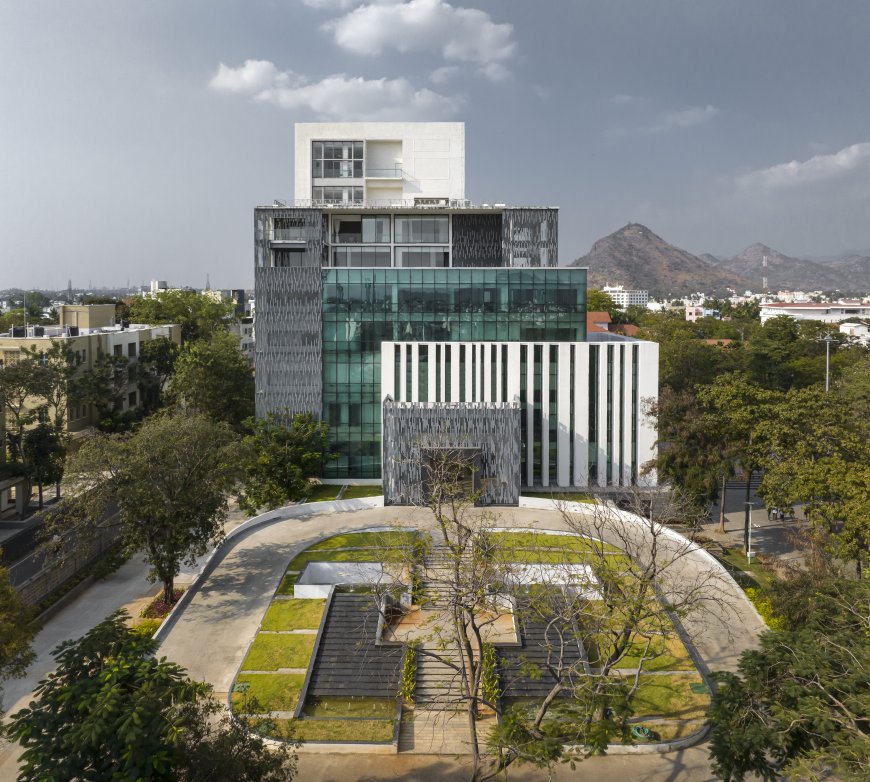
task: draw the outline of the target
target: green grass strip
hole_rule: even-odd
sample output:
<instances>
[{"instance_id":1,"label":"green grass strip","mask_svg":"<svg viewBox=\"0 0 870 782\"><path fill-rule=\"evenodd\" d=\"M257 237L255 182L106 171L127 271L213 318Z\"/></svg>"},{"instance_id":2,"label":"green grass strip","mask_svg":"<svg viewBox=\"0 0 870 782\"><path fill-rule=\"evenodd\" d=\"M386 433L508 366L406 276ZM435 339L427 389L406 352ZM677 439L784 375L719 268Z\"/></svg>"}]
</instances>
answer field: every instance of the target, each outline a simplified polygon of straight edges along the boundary
<instances>
[{"instance_id":1,"label":"green grass strip","mask_svg":"<svg viewBox=\"0 0 870 782\"><path fill-rule=\"evenodd\" d=\"M308 629L315 630L319 628L325 604L325 599L293 599L273 602L267 611L260 629L274 631Z\"/></svg>"},{"instance_id":2,"label":"green grass strip","mask_svg":"<svg viewBox=\"0 0 870 782\"><path fill-rule=\"evenodd\" d=\"M240 674L235 684L232 699L234 710L239 713L262 713L276 711L292 711L296 707L305 677L303 674ZM239 685L247 685L247 692L240 691Z\"/></svg>"},{"instance_id":3,"label":"green grass strip","mask_svg":"<svg viewBox=\"0 0 870 782\"><path fill-rule=\"evenodd\" d=\"M242 666L243 671L272 671L281 668L307 668L314 646L316 635L269 635L258 633Z\"/></svg>"}]
</instances>

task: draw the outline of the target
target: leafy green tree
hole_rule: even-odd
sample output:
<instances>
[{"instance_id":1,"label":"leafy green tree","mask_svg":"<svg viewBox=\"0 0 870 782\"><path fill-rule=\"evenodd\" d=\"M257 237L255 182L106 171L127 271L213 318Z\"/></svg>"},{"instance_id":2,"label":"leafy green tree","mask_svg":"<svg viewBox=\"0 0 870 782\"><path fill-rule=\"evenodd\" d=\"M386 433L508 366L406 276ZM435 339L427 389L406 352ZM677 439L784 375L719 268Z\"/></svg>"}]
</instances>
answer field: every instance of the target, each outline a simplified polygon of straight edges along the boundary
<instances>
[{"instance_id":1,"label":"leafy green tree","mask_svg":"<svg viewBox=\"0 0 870 782\"><path fill-rule=\"evenodd\" d=\"M870 416L857 414L861 408L847 389L840 385L827 394L820 386L791 391L771 409L769 418L759 424L759 435L763 443L765 473L761 489L768 504L784 508L802 503L805 514L827 543L830 553L844 560L854 561L860 573L865 564L870 543Z\"/></svg>"},{"instance_id":2,"label":"leafy green tree","mask_svg":"<svg viewBox=\"0 0 870 782\"><path fill-rule=\"evenodd\" d=\"M183 343L209 339L215 334L226 331L227 326L236 318L234 304L228 300L216 301L213 297L203 295L196 291L179 290L162 292L153 297L132 297L129 306L129 317L134 322L152 324L180 324Z\"/></svg>"},{"instance_id":3,"label":"leafy green tree","mask_svg":"<svg viewBox=\"0 0 870 782\"><path fill-rule=\"evenodd\" d=\"M222 708L210 698L210 686L190 680L182 667L153 655L158 645L153 640L126 627L124 612L116 612L76 641L66 641L54 651L58 669L39 684L31 704L14 715L8 733L24 747L19 781L70 780L101 782L108 780L233 780L278 782L292 778L296 761L288 749L270 750L264 742L226 720L216 723L214 717Z\"/></svg>"},{"instance_id":4,"label":"leafy green tree","mask_svg":"<svg viewBox=\"0 0 870 782\"><path fill-rule=\"evenodd\" d=\"M317 420L310 414L285 412L280 414L270 413L267 417L250 422L254 433L245 439L246 453L245 467L246 475L243 490L239 498L239 506L252 515L262 508L272 508L304 498L310 489L310 479L319 475L324 462L329 456L327 444L328 425Z\"/></svg>"},{"instance_id":5,"label":"leafy green tree","mask_svg":"<svg viewBox=\"0 0 870 782\"><path fill-rule=\"evenodd\" d=\"M139 374L138 383L144 412L148 415L164 405L164 392L175 365L179 352L179 346L169 338L159 337L154 339L141 343L139 361Z\"/></svg>"},{"instance_id":6,"label":"leafy green tree","mask_svg":"<svg viewBox=\"0 0 870 782\"><path fill-rule=\"evenodd\" d=\"M175 405L184 410L208 416L214 420L227 422L236 430L243 429L243 422L254 414L254 381L250 366L239 348L239 340L235 335L225 332L214 334L208 342L201 340L185 347L177 358L168 391L168 397Z\"/></svg>"},{"instance_id":7,"label":"leafy green tree","mask_svg":"<svg viewBox=\"0 0 870 782\"><path fill-rule=\"evenodd\" d=\"M25 428L38 417L41 398L41 376L39 364L33 357L24 354L16 361L7 363L0 368L0 399L5 417L6 449L9 457L15 461L24 462L23 448Z\"/></svg>"},{"instance_id":8,"label":"leafy green tree","mask_svg":"<svg viewBox=\"0 0 870 782\"><path fill-rule=\"evenodd\" d=\"M44 505L43 493L44 485L59 482L63 476L64 460L66 448L61 436L48 423L40 423L35 427L27 430L24 435L24 456L29 469L32 480L38 485L38 506L41 510Z\"/></svg>"},{"instance_id":9,"label":"leafy green tree","mask_svg":"<svg viewBox=\"0 0 870 782\"><path fill-rule=\"evenodd\" d=\"M598 289L588 289L586 299L587 303L586 306L587 312L607 312L613 321L622 313L611 296L603 291Z\"/></svg>"},{"instance_id":10,"label":"leafy green tree","mask_svg":"<svg viewBox=\"0 0 870 782\"><path fill-rule=\"evenodd\" d=\"M2 682L7 679L21 676L35 656L31 647L37 628L31 623L32 617L32 610L23 603L19 594L10 582L8 570L0 564L0 696L2 696ZM0 714L2 714L2 697L0 697Z\"/></svg>"},{"instance_id":11,"label":"leafy green tree","mask_svg":"<svg viewBox=\"0 0 870 782\"><path fill-rule=\"evenodd\" d=\"M75 381L75 393L77 398L90 405L96 410L99 422L99 428L106 431L113 431L116 427L123 398L129 379L128 361L126 357L101 353L93 363L92 367L84 371Z\"/></svg>"},{"instance_id":12,"label":"leafy green tree","mask_svg":"<svg viewBox=\"0 0 870 782\"><path fill-rule=\"evenodd\" d=\"M831 577L821 580L812 572L789 582L774 595L774 607L783 619L784 629L768 631L760 638L760 648L742 653L737 674L721 673L711 712L712 725L711 752L714 772L726 782L740 782L752 774L770 782L783 778L799 780L817 779L864 780L870 776L870 667L870 581Z\"/></svg>"},{"instance_id":13,"label":"leafy green tree","mask_svg":"<svg viewBox=\"0 0 870 782\"><path fill-rule=\"evenodd\" d=\"M752 476L764 466L766 455L764 443L759 441L758 430L760 424L766 420L780 395L775 392L757 385L749 380L744 374L735 372L718 377L712 384L698 391L699 400L705 406L711 431L718 434L722 450L742 473L745 480L745 502L750 502ZM750 514L750 508L747 504L744 515L744 552L748 549Z\"/></svg>"},{"instance_id":14,"label":"leafy green tree","mask_svg":"<svg viewBox=\"0 0 870 782\"><path fill-rule=\"evenodd\" d=\"M239 475L239 452L237 440L226 424L216 423L200 414L156 415L146 419L138 429L127 435L98 435L85 441L69 459L64 481L76 489L75 496L67 500L68 512L50 522L67 528L72 522L83 535L92 532L108 517L110 508L117 508L116 524L120 525L124 548L131 555L141 550L151 567L150 578L162 582L164 600L172 604L174 580L182 563L192 564L223 537L223 525L227 511L227 494Z\"/></svg>"},{"instance_id":15,"label":"leafy green tree","mask_svg":"<svg viewBox=\"0 0 870 782\"><path fill-rule=\"evenodd\" d=\"M655 463L660 477L677 488L697 506L703 507L717 496L724 478L732 476L734 470L733 457L718 427L719 420L709 414L692 393L687 391L677 392L666 386L661 389L657 402L650 412L657 423L657 457Z\"/></svg>"}]
</instances>

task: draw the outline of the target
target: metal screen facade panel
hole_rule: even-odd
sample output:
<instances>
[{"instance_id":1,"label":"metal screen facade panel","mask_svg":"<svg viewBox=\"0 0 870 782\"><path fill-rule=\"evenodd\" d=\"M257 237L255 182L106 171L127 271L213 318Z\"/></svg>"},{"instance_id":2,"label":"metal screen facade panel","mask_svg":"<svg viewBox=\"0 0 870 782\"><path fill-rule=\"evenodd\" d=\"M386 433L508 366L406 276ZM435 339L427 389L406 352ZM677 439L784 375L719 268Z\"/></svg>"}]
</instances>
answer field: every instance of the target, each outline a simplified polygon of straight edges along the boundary
<instances>
[{"instance_id":1,"label":"metal screen facade panel","mask_svg":"<svg viewBox=\"0 0 870 782\"><path fill-rule=\"evenodd\" d=\"M489 214L485 213L469 214L458 212L452 216L452 266L457 267L503 267L502 248L502 214Z\"/></svg>"},{"instance_id":2,"label":"metal screen facade panel","mask_svg":"<svg viewBox=\"0 0 870 782\"><path fill-rule=\"evenodd\" d=\"M321 211L316 209L263 208L255 210L256 392L256 413L258 417L286 408L293 412L309 412L320 417L322 400L322 331L321 327L322 285L321 261L323 244L323 221Z\"/></svg>"},{"instance_id":3,"label":"metal screen facade panel","mask_svg":"<svg viewBox=\"0 0 870 782\"><path fill-rule=\"evenodd\" d=\"M502 214L502 257L504 266L517 267L538 267L555 266L558 262L558 210L539 208L505 208Z\"/></svg>"},{"instance_id":4,"label":"metal screen facade panel","mask_svg":"<svg viewBox=\"0 0 870 782\"><path fill-rule=\"evenodd\" d=\"M424 456L426 451L436 449L476 450L478 454L480 496L479 505L518 505L520 486L520 409L518 403L460 403L448 405L400 402L387 398L383 404L383 483L385 504L424 505Z\"/></svg>"}]
</instances>

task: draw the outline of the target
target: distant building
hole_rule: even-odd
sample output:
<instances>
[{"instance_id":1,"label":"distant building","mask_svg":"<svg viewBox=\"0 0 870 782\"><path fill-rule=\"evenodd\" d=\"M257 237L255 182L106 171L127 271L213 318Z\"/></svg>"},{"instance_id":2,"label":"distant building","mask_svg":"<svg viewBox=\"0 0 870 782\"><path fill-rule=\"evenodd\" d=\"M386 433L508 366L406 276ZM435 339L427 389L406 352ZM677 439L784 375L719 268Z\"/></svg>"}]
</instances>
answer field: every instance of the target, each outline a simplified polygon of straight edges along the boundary
<instances>
[{"instance_id":1,"label":"distant building","mask_svg":"<svg viewBox=\"0 0 870 782\"><path fill-rule=\"evenodd\" d=\"M647 290L627 290L621 285L616 286L604 286L603 292L609 295L616 305L618 307L623 310L630 306L635 306L646 307L649 300L649 295Z\"/></svg>"},{"instance_id":2,"label":"distant building","mask_svg":"<svg viewBox=\"0 0 870 782\"><path fill-rule=\"evenodd\" d=\"M839 327L839 332L850 337L855 341L859 342L865 345L870 345L870 327L864 323L842 323Z\"/></svg>"},{"instance_id":3,"label":"distant building","mask_svg":"<svg viewBox=\"0 0 870 782\"><path fill-rule=\"evenodd\" d=\"M230 324L228 330L238 336L240 349L246 357L250 365L253 366L255 362L254 318L250 316L246 316Z\"/></svg>"},{"instance_id":4,"label":"distant building","mask_svg":"<svg viewBox=\"0 0 870 782\"><path fill-rule=\"evenodd\" d=\"M769 319L782 315L787 315L797 320L815 320L827 323L837 323L850 318L870 318L870 304L865 304L858 300L842 300L831 303L797 302L786 303L782 302L765 303L761 305L760 317L762 325Z\"/></svg>"},{"instance_id":5,"label":"distant building","mask_svg":"<svg viewBox=\"0 0 870 782\"><path fill-rule=\"evenodd\" d=\"M705 317L720 318L720 311L718 310L708 308L698 305L687 305L685 309L685 320L691 322L695 322L699 319Z\"/></svg>"},{"instance_id":6,"label":"distant building","mask_svg":"<svg viewBox=\"0 0 870 782\"><path fill-rule=\"evenodd\" d=\"M98 357L103 354L127 357L128 363L128 382L121 399L120 410L125 411L136 408L141 402L137 381L137 365L142 344L159 337L167 337L180 345L180 325L162 325L156 326L115 321L115 306L111 304L63 305L59 308L59 325L15 327L5 334L0 334L0 367L17 362L21 357L23 348L44 353L55 341L65 342L73 352L77 365L82 372L93 367ZM95 411L85 404L76 404L67 410L67 432L74 436L87 432L97 423ZM3 416L0 414L0 435L3 435Z\"/></svg>"}]
</instances>

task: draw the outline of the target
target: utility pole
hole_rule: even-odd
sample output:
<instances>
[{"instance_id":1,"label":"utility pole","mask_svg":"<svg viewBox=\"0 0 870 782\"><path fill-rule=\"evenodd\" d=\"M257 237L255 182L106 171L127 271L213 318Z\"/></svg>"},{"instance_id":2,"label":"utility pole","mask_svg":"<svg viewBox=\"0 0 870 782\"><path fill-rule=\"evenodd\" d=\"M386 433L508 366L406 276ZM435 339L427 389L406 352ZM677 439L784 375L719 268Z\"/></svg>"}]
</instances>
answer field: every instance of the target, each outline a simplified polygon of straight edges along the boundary
<instances>
[{"instance_id":1,"label":"utility pole","mask_svg":"<svg viewBox=\"0 0 870 782\"><path fill-rule=\"evenodd\" d=\"M725 471L722 469L721 476L721 490L720 497L719 520L719 533L724 534L725 532L725 510L726 488L726 478Z\"/></svg>"},{"instance_id":2,"label":"utility pole","mask_svg":"<svg viewBox=\"0 0 870 782\"><path fill-rule=\"evenodd\" d=\"M825 335L824 340L826 344L825 382L825 391L828 392L830 385L830 349L831 343L835 341L830 333Z\"/></svg>"},{"instance_id":3,"label":"utility pole","mask_svg":"<svg viewBox=\"0 0 870 782\"><path fill-rule=\"evenodd\" d=\"M744 502L746 515L746 521L744 531L744 550L747 557L747 561L751 563L754 553L751 547L752 512L754 506L753 502Z\"/></svg>"}]
</instances>

